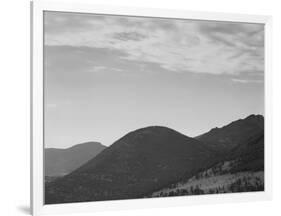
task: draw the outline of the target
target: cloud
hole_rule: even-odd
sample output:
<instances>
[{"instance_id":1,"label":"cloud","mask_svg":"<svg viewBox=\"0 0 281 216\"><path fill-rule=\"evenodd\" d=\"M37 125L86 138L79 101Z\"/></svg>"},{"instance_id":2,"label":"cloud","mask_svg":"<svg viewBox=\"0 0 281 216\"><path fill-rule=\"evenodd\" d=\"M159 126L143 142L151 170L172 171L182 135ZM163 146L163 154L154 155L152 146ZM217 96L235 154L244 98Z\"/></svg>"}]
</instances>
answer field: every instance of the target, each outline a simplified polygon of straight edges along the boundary
<instances>
[{"instance_id":1,"label":"cloud","mask_svg":"<svg viewBox=\"0 0 281 216\"><path fill-rule=\"evenodd\" d=\"M251 80L237 79L232 79L233 83L234 82L245 84L252 83L259 84L263 83L263 80Z\"/></svg>"},{"instance_id":2,"label":"cloud","mask_svg":"<svg viewBox=\"0 0 281 216\"><path fill-rule=\"evenodd\" d=\"M146 38L146 36L137 32L118 32L114 34L113 37L117 39L117 40L126 41L140 41Z\"/></svg>"},{"instance_id":3,"label":"cloud","mask_svg":"<svg viewBox=\"0 0 281 216\"><path fill-rule=\"evenodd\" d=\"M101 73L110 72L122 72L123 70L119 68L112 67L100 66L93 66L89 68L88 71L91 72L103 72Z\"/></svg>"},{"instance_id":4,"label":"cloud","mask_svg":"<svg viewBox=\"0 0 281 216\"><path fill-rule=\"evenodd\" d=\"M90 69L93 71L97 72L105 70L107 68L104 66L94 66Z\"/></svg>"},{"instance_id":5,"label":"cloud","mask_svg":"<svg viewBox=\"0 0 281 216\"><path fill-rule=\"evenodd\" d=\"M263 71L264 63L264 29L262 25L257 24L235 23L186 20L134 17L84 14L52 12L46 12L45 17L45 44L49 46L59 46L88 47L122 52L125 55L120 55L120 60L125 60L135 62L145 62L155 64L169 71L181 73L185 72L219 74L239 74L245 71Z\"/></svg>"}]
</instances>

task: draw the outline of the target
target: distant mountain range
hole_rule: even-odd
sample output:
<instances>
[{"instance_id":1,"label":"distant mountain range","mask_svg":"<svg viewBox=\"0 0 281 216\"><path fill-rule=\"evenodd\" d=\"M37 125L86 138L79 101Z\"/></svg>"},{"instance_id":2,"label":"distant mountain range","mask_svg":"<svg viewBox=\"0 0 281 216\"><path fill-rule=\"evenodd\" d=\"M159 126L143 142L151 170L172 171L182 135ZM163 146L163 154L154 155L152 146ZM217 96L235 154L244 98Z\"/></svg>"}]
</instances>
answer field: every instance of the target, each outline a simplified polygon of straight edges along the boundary
<instances>
[{"instance_id":1,"label":"distant mountain range","mask_svg":"<svg viewBox=\"0 0 281 216\"><path fill-rule=\"evenodd\" d=\"M50 148L46 148L44 152L45 158L45 176L50 177L55 177L62 176L68 174L81 166L94 157L106 148L106 147L101 144L97 142L89 142L85 143L82 143L66 149Z\"/></svg>"},{"instance_id":2,"label":"distant mountain range","mask_svg":"<svg viewBox=\"0 0 281 216\"><path fill-rule=\"evenodd\" d=\"M109 147L69 174L63 177L46 184L45 204L93 201L127 199L160 196L174 196L178 195L210 193L263 190L263 158L264 140L263 117L259 115L252 115L247 118L235 121L224 127L213 129L207 133L194 138L188 137L170 128L158 126L146 127L129 133L115 142ZM214 182L219 181L224 181L223 188L219 188Z\"/></svg>"}]
</instances>

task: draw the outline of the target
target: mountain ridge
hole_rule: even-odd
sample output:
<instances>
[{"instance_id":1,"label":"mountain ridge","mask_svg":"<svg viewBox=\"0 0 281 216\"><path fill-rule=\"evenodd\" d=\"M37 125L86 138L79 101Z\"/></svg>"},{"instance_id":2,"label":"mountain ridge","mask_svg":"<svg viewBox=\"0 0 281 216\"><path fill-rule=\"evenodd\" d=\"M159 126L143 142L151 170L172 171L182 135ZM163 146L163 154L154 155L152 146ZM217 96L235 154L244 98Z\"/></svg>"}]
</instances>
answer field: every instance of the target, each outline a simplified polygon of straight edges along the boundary
<instances>
[{"instance_id":1,"label":"mountain ridge","mask_svg":"<svg viewBox=\"0 0 281 216\"><path fill-rule=\"evenodd\" d=\"M45 200L47 204L93 201L129 199L145 197L153 192L182 180L188 179L214 167L219 167L223 164L229 161L236 161L232 170L234 172L263 171L264 120L262 116L250 115L248 117L234 121L221 128L213 129L199 137L193 138L185 135L173 129L162 126L150 126L132 131L126 134L96 156L69 174L52 182L46 186Z\"/></svg>"},{"instance_id":2,"label":"mountain ridge","mask_svg":"<svg viewBox=\"0 0 281 216\"><path fill-rule=\"evenodd\" d=\"M204 143L214 150L220 153L230 152L233 149L240 144L246 141L250 137L260 133L264 131L264 117L258 114L258 115L253 114L248 116L243 119L239 119L219 128L217 127L212 129L207 132L194 138Z\"/></svg>"},{"instance_id":3,"label":"mountain ridge","mask_svg":"<svg viewBox=\"0 0 281 216\"><path fill-rule=\"evenodd\" d=\"M64 149L52 148L47 148L44 150L45 172L45 176L53 177L58 176L62 176L68 174L76 169L82 165L86 162L94 157L99 153L107 147L98 142L87 142L81 143Z\"/></svg>"},{"instance_id":4,"label":"mountain ridge","mask_svg":"<svg viewBox=\"0 0 281 216\"><path fill-rule=\"evenodd\" d=\"M116 199L139 198L146 192L153 190L177 179L183 175L192 175L211 161L213 154L199 141L184 135L172 129L165 127L152 126L140 129L130 132L121 138L94 158L79 168L68 175L50 184L46 194L47 202L53 203L68 202L79 202L82 200L99 200ZM75 189L74 185L81 189Z\"/></svg>"}]
</instances>

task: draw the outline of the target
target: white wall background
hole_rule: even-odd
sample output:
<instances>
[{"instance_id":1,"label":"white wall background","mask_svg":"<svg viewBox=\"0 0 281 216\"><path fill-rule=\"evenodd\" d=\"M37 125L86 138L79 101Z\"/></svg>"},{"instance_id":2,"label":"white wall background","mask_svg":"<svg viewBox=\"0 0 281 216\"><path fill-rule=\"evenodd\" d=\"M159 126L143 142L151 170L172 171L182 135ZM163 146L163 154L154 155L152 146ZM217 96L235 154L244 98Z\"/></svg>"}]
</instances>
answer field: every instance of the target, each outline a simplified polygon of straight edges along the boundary
<instances>
[{"instance_id":1,"label":"white wall background","mask_svg":"<svg viewBox=\"0 0 281 216\"><path fill-rule=\"evenodd\" d=\"M7 0L1 1L0 24L1 33L0 36L0 89L0 142L1 147L0 154L0 215L10 216L27 215L29 210L29 146L29 120L30 116L29 111L29 87L30 83L29 78L29 0ZM273 15L273 84L274 91L273 100L273 121L274 127L273 136L273 165L274 178L273 186L274 194L273 201L235 204L227 204L207 205L172 208L154 209L113 212L107 212L96 214L106 216L112 215L119 216L161 215L165 216L172 215L184 215L188 214L205 215L226 215L230 216L235 215L281 215L281 152L280 148L281 118L281 22L281 8L280 1L266 0L188 0L96 0L92 0L93 3L116 5L131 6L193 10L201 11L223 12Z\"/></svg>"}]
</instances>

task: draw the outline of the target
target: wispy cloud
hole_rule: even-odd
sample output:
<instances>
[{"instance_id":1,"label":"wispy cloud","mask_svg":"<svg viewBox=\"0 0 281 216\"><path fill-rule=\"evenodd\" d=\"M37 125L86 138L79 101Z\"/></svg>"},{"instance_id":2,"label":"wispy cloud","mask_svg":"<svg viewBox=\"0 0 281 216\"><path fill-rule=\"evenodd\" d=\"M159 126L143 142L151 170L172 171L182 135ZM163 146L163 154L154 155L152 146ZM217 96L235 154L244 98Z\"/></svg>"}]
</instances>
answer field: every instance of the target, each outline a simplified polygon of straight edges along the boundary
<instances>
[{"instance_id":1,"label":"wispy cloud","mask_svg":"<svg viewBox=\"0 0 281 216\"><path fill-rule=\"evenodd\" d=\"M263 83L263 80L253 80L239 79L232 79L233 82L242 83L243 84L254 83L259 84Z\"/></svg>"},{"instance_id":2,"label":"wispy cloud","mask_svg":"<svg viewBox=\"0 0 281 216\"><path fill-rule=\"evenodd\" d=\"M100 48L119 51L126 54L119 57L125 59L129 61L142 62L146 62L156 64L165 69L176 72L185 72L219 74L240 74L249 71L263 71L264 51L264 30L262 25L241 23L227 23L202 21L131 17L110 16L68 13L47 12L45 16L46 45L84 47Z\"/></svg>"},{"instance_id":3,"label":"wispy cloud","mask_svg":"<svg viewBox=\"0 0 281 216\"><path fill-rule=\"evenodd\" d=\"M112 67L98 66L95 66L91 67L87 70L90 72L104 72L102 73L110 71L111 72L122 72L123 70L119 68Z\"/></svg>"},{"instance_id":4,"label":"wispy cloud","mask_svg":"<svg viewBox=\"0 0 281 216\"><path fill-rule=\"evenodd\" d=\"M104 66L93 66L91 69L91 71L97 72L105 70L107 68Z\"/></svg>"}]
</instances>

